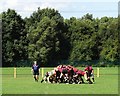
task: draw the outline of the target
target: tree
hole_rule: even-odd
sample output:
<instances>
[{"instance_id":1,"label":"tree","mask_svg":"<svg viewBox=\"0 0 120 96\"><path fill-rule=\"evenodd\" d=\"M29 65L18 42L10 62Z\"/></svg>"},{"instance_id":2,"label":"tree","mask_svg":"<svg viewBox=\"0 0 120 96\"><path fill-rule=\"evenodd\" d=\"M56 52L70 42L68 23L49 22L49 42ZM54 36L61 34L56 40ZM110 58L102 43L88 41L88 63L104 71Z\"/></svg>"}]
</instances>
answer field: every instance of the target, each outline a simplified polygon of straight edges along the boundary
<instances>
[{"instance_id":1,"label":"tree","mask_svg":"<svg viewBox=\"0 0 120 96\"><path fill-rule=\"evenodd\" d=\"M30 59L39 61L43 64L53 64L57 62L60 58L61 57L60 54L60 49L61 51L60 46L62 45L60 39L60 38L64 36L60 35L62 34L64 25L63 21L63 17L58 13L58 11L53 10L55 9L51 9L45 8L47 9L41 9L43 10L38 9L38 11L34 13L33 12L32 19L34 18L35 22L34 20L35 23L30 23L31 22L33 21L29 21L31 18L31 17L26 20L27 21L25 22L29 22L30 25L29 27L28 25L28 34L29 44L28 48L29 52L29 57ZM34 25L35 24L35 27L31 25L33 25Z\"/></svg>"},{"instance_id":2,"label":"tree","mask_svg":"<svg viewBox=\"0 0 120 96\"><path fill-rule=\"evenodd\" d=\"M8 9L7 12L3 12L2 15L2 56L3 66L10 66L11 64L12 63L19 60L26 59L27 59L27 46L26 37L26 33L24 29L25 29L25 23L21 17L19 16L21 15L17 15L17 12L16 14L15 10ZM7 65L8 64L10 65Z\"/></svg>"},{"instance_id":3,"label":"tree","mask_svg":"<svg viewBox=\"0 0 120 96\"><path fill-rule=\"evenodd\" d=\"M67 32L71 35L69 35L70 37L71 49L70 53L71 51L70 56L70 60L84 60L84 61L88 60L92 60L92 58L93 54L92 49L95 43L96 42L92 41L92 36L95 31L94 24L94 22L88 19L77 19L73 17L72 19L71 17L69 21L67 21L68 27L69 25L68 31L70 32Z\"/></svg>"},{"instance_id":4,"label":"tree","mask_svg":"<svg viewBox=\"0 0 120 96\"><path fill-rule=\"evenodd\" d=\"M87 20L88 19L89 20L93 20L93 15L88 13L81 18Z\"/></svg>"},{"instance_id":5,"label":"tree","mask_svg":"<svg viewBox=\"0 0 120 96\"><path fill-rule=\"evenodd\" d=\"M92 14L87 13L87 14L80 18L71 17L70 19L64 19L58 11L54 9L48 8L42 9L38 8L38 10L33 12L33 14L28 18L22 19L21 16L16 13L15 10L8 9L7 12L3 12L0 16L2 16L2 59L4 66L8 66L18 61L19 60L23 60L27 59L36 60L42 63L43 64L51 65L55 64L60 61L63 60L81 61L82 60L86 61L93 60L105 60L113 62L119 60L120 55L119 54L119 28L119 23L120 19L118 18L106 17L102 17L101 19L95 18L93 18Z\"/></svg>"},{"instance_id":6,"label":"tree","mask_svg":"<svg viewBox=\"0 0 120 96\"><path fill-rule=\"evenodd\" d=\"M118 52L119 43L117 42L119 42L118 39L118 28L117 30L118 26L117 28L118 24L118 21L117 23L118 19L108 18L107 22L104 24L106 24L105 28L102 27L101 29L102 29L102 33L104 36L104 38L102 38L102 46L103 48L100 54L102 60L107 60L112 62L118 60L119 55ZM103 30L103 28L105 30L104 32Z\"/></svg>"}]
</instances>

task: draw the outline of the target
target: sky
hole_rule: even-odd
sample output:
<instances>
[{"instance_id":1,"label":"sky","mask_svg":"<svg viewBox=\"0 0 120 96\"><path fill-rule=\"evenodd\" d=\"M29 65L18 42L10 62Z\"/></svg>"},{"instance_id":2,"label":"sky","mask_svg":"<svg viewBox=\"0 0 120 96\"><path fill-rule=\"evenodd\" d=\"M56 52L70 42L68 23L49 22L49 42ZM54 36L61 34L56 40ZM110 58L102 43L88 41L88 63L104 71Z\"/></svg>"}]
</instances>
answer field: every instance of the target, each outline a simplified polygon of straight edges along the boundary
<instances>
[{"instance_id":1,"label":"sky","mask_svg":"<svg viewBox=\"0 0 120 96\"><path fill-rule=\"evenodd\" d=\"M7 10L8 8L16 10L16 12L22 16L22 18L29 17L32 13L38 9L39 6L40 8L41 9L49 7L47 8L53 8L59 11L59 12L64 18L68 18L73 17L80 18L84 15L88 13L93 14L93 17L96 18L98 17L99 18L106 16L109 17L117 17L118 15L118 7L119 9L118 4L119 0L0 0L0 13Z\"/></svg>"}]
</instances>

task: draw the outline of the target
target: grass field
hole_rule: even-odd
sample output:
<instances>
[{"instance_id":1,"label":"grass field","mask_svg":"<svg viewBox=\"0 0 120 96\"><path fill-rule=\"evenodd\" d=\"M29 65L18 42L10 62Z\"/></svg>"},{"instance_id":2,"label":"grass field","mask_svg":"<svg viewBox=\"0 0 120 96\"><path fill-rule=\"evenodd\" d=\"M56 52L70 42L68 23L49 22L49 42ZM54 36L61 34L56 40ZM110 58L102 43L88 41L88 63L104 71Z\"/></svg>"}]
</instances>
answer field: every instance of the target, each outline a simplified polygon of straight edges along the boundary
<instances>
[{"instance_id":1,"label":"grass field","mask_svg":"<svg viewBox=\"0 0 120 96\"><path fill-rule=\"evenodd\" d=\"M118 68L116 67L106 67L104 68L100 68L100 77L96 77L96 73L97 68L94 68L95 72L95 84L53 84L43 83L41 84L39 79L39 82L34 82L34 80L32 76L31 69L32 68L17 68L17 77L15 80L13 77L13 69L15 68L3 68L2 71L2 94L118 94ZM45 68L44 71L45 72L50 70L54 68ZM82 69L84 68L80 68L78 69ZM40 78L41 80L41 77Z\"/></svg>"}]
</instances>

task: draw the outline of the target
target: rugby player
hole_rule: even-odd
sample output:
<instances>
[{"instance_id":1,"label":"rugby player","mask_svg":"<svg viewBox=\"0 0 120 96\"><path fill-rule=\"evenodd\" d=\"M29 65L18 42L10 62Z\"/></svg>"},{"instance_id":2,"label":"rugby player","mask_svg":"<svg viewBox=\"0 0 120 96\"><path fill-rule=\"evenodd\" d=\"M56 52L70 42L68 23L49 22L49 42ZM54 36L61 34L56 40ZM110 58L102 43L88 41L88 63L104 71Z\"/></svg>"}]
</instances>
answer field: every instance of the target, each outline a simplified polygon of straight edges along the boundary
<instances>
[{"instance_id":1,"label":"rugby player","mask_svg":"<svg viewBox=\"0 0 120 96\"><path fill-rule=\"evenodd\" d=\"M56 77L55 78L56 74L55 70L53 70L51 71L46 73L44 77L41 81L41 84L44 80L46 84L46 82L50 83L53 83L55 81Z\"/></svg>"},{"instance_id":2,"label":"rugby player","mask_svg":"<svg viewBox=\"0 0 120 96\"><path fill-rule=\"evenodd\" d=\"M80 83L85 83L82 77L86 78L84 79L87 80L87 73L85 71L79 70L76 72L76 75L80 80L79 84Z\"/></svg>"},{"instance_id":3,"label":"rugby player","mask_svg":"<svg viewBox=\"0 0 120 96\"><path fill-rule=\"evenodd\" d=\"M46 81L48 81L49 72L47 72L44 77L43 79L42 77L41 84L44 80L46 84Z\"/></svg>"},{"instance_id":4,"label":"rugby player","mask_svg":"<svg viewBox=\"0 0 120 96\"><path fill-rule=\"evenodd\" d=\"M92 67L92 66L87 65L85 69L84 69L87 73L88 80L89 82L91 76L93 83L95 82L94 77L94 71Z\"/></svg>"}]
</instances>

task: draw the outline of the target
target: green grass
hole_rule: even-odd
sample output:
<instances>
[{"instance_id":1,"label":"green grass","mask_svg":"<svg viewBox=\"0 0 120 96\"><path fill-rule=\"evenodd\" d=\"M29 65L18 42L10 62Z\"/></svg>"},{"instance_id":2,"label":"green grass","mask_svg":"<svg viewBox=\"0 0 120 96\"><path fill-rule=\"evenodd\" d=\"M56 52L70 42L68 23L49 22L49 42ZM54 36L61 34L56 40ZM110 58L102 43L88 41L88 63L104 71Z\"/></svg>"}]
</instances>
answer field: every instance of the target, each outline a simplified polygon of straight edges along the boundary
<instances>
[{"instance_id":1,"label":"green grass","mask_svg":"<svg viewBox=\"0 0 120 96\"><path fill-rule=\"evenodd\" d=\"M41 84L39 79L39 82L34 82L34 80L32 76L31 69L32 68L17 68L17 77L15 80L13 77L13 69L15 68L3 68L2 71L2 94L118 94L118 68L116 67L106 67L104 68L100 68L100 77L96 77L96 69L98 68L94 68L95 72L95 79L96 83L94 84L53 84L43 83ZM49 70L54 69L52 68L46 68L48 69L44 69L44 73L45 72ZM78 69L82 69L84 68L80 68ZM41 80L41 77L40 78Z\"/></svg>"}]
</instances>

